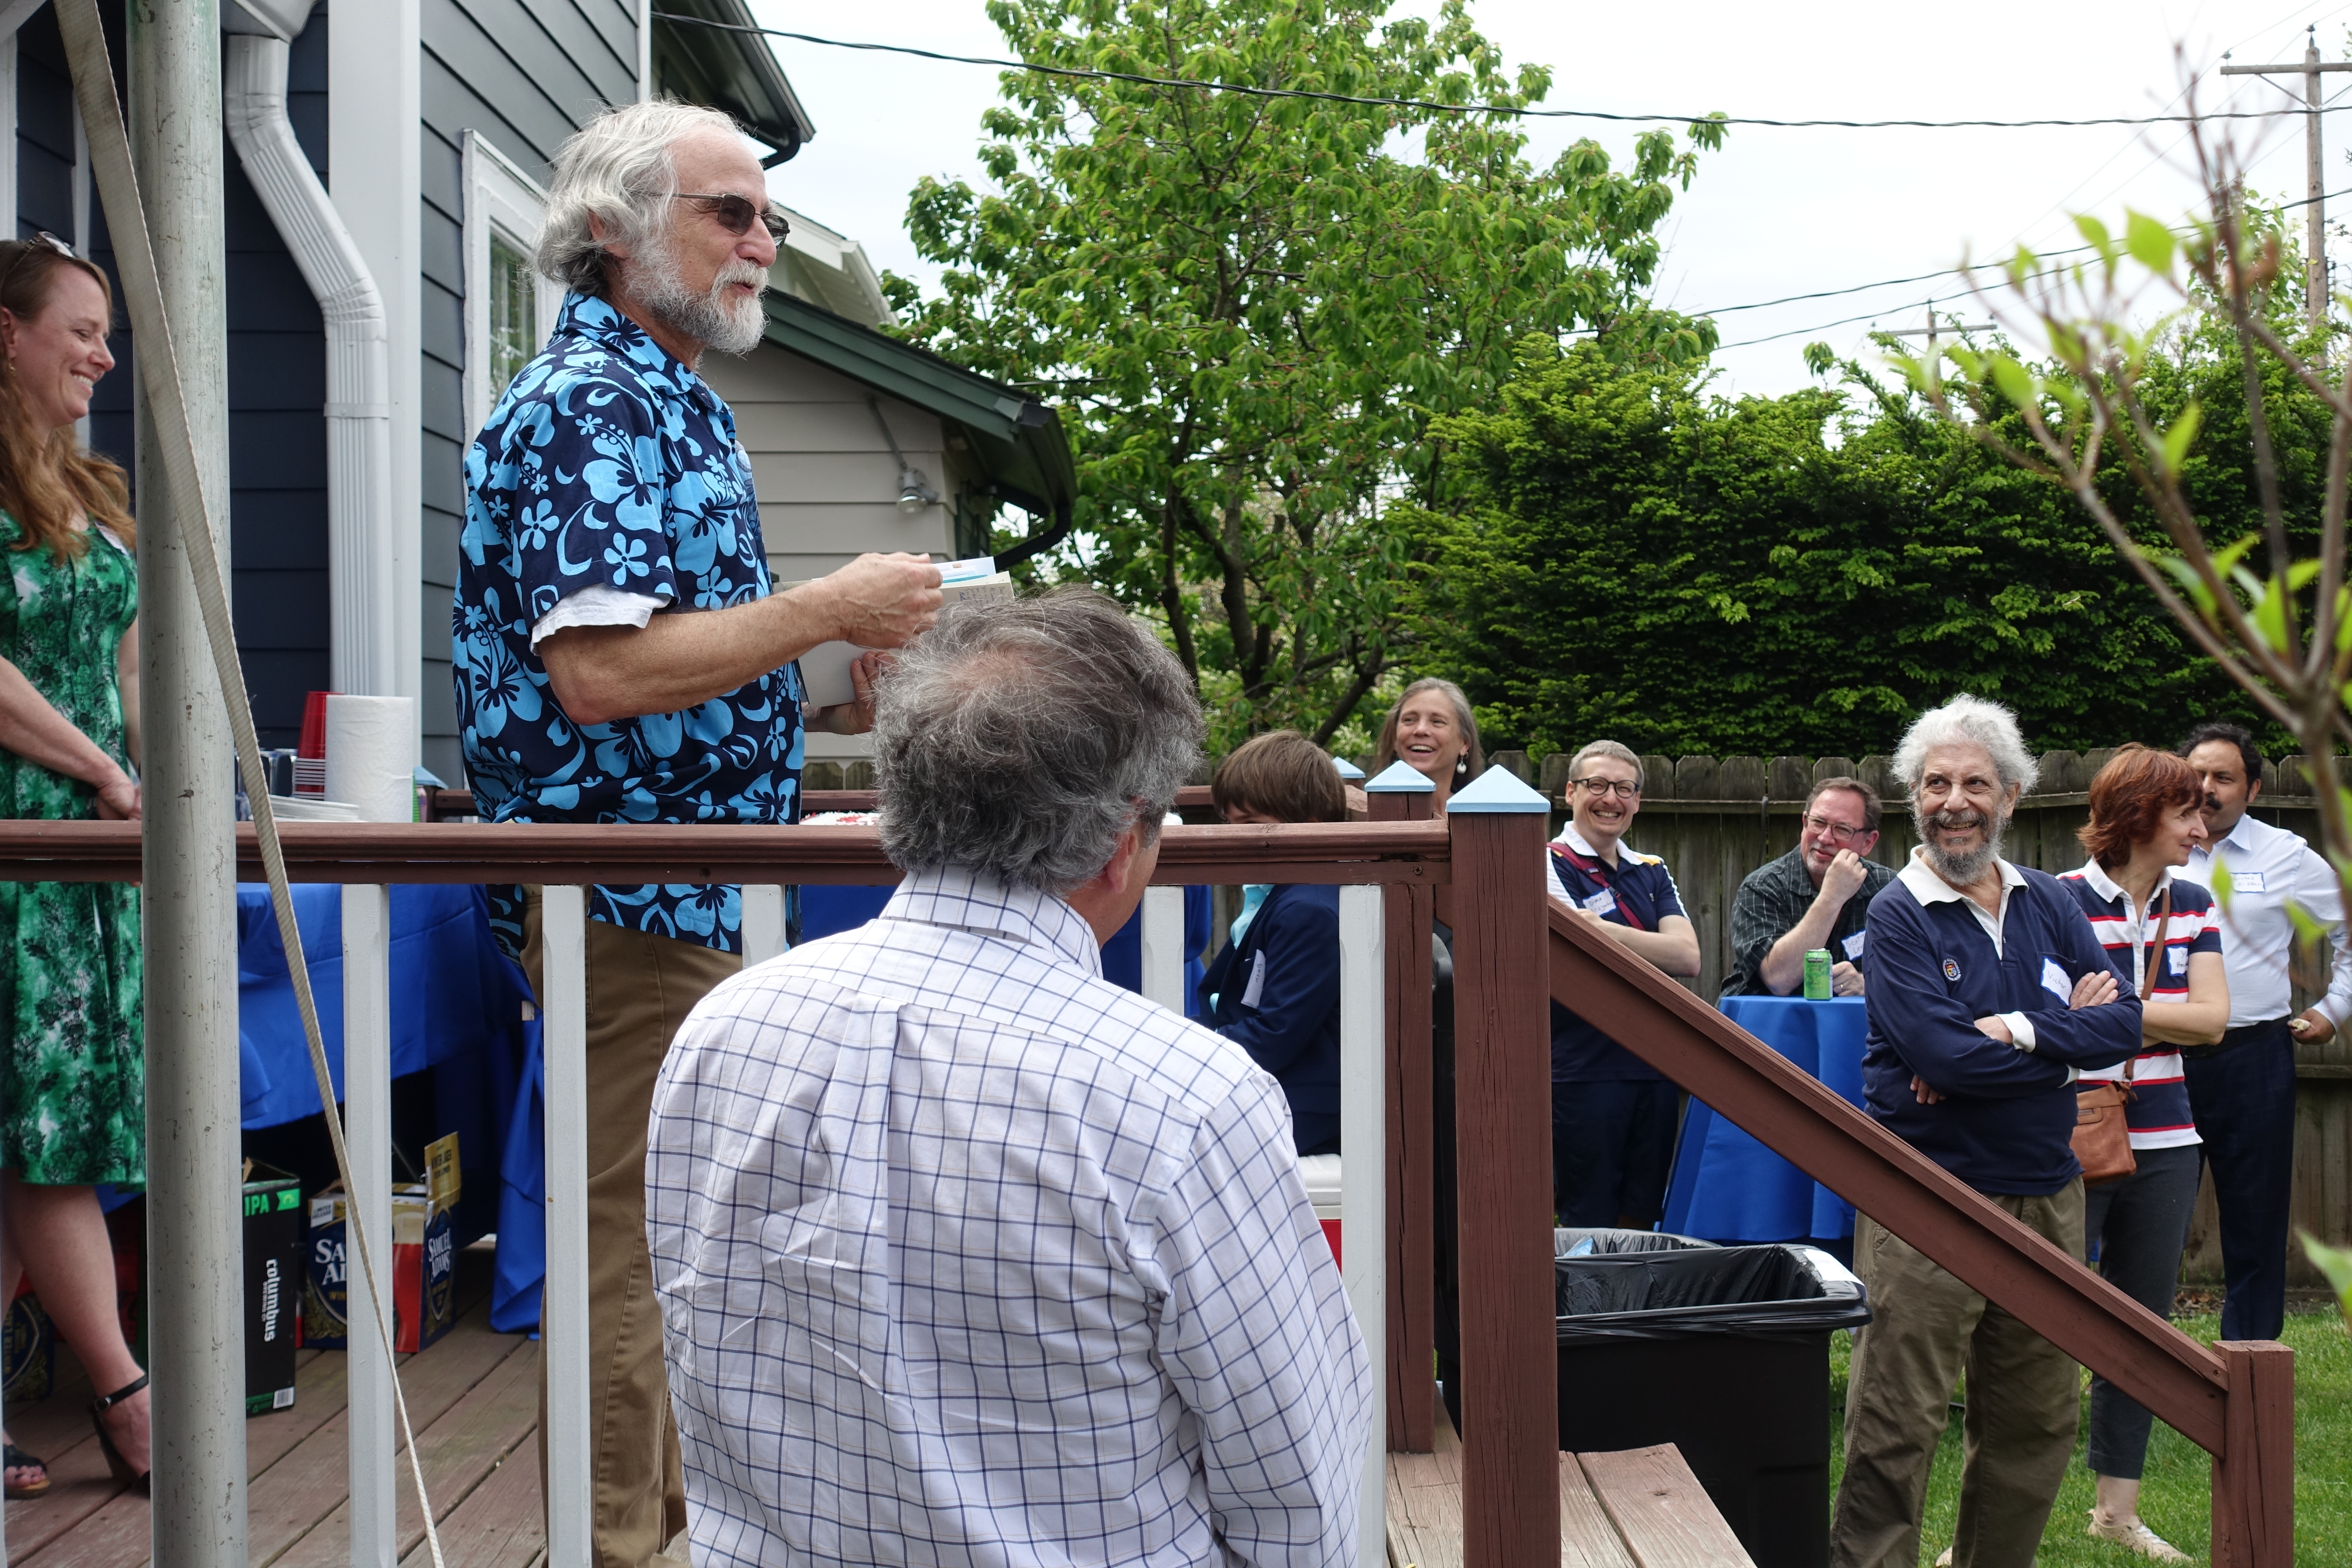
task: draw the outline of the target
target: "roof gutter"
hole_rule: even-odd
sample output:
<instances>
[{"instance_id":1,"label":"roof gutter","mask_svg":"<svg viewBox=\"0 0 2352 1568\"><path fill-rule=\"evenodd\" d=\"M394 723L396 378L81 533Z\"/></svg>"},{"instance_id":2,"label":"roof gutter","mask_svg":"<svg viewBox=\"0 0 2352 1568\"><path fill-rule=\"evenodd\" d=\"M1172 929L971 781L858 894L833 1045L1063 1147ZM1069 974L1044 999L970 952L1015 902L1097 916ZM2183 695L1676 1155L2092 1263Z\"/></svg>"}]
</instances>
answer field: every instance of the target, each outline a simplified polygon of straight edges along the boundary
<instances>
[{"instance_id":1,"label":"roof gutter","mask_svg":"<svg viewBox=\"0 0 2352 1568\"><path fill-rule=\"evenodd\" d=\"M286 111L289 42L308 22L310 0L257 5L245 2L224 8L223 106L226 131L247 178L316 299L324 321L326 343L331 681L340 693L396 695L394 615L396 599L392 507L392 418L388 327L383 298L334 205L299 145Z\"/></svg>"}]
</instances>

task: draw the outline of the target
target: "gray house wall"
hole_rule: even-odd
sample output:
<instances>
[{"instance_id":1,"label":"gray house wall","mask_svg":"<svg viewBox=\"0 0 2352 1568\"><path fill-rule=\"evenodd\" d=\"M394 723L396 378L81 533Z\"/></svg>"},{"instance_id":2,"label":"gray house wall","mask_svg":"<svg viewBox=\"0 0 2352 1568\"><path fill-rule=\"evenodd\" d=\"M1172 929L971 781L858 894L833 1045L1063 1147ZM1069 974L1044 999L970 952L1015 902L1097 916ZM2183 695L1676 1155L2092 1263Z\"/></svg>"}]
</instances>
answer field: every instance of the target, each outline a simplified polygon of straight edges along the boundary
<instances>
[{"instance_id":1,"label":"gray house wall","mask_svg":"<svg viewBox=\"0 0 2352 1568\"><path fill-rule=\"evenodd\" d=\"M474 129L534 177L544 180L555 150L578 124L601 106L635 100L637 50L635 5L620 0L424 0L422 15L422 479L423 755L425 765L453 785L463 782L450 666L450 614L463 514L462 455L474 432L466 428L463 395L465 326L463 132Z\"/></svg>"}]
</instances>

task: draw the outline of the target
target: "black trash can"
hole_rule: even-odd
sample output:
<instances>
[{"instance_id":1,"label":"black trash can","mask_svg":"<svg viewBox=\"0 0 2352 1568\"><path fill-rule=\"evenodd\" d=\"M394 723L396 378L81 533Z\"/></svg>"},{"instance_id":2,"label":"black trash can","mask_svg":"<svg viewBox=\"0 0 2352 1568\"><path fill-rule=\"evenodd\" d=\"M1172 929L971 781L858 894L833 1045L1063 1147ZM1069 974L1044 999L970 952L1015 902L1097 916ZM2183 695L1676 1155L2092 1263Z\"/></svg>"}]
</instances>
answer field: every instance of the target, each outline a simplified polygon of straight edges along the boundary
<instances>
[{"instance_id":1,"label":"black trash can","mask_svg":"<svg viewBox=\"0 0 2352 1568\"><path fill-rule=\"evenodd\" d=\"M1813 1247L1792 1245L1723 1247L1652 1233L1562 1230L1555 1233L1559 1445L1569 1452L1613 1451L1673 1442L1759 1568L1823 1568L1828 1557L1829 1334L1869 1321L1865 1288L1835 1259Z\"/></svg>"}]
</instances>

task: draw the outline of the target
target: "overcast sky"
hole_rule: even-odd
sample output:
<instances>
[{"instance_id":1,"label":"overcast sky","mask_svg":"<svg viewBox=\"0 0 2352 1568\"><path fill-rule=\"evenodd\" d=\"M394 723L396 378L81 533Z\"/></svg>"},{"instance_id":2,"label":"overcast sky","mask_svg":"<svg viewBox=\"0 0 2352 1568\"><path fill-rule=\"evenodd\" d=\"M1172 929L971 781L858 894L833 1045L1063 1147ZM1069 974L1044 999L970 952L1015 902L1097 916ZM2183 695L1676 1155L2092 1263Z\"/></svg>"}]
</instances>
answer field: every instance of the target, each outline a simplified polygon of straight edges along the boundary
<instances>
[{"instance_id":1,"label":"overcast sky","mask_svg":"<svg viewBox=\"0 0 2352 1568\"><path fill-rule=\"evenodd\" d=\"M2352 0L1984 0L1964 10L1812 0L1773 5L1700 0L1672 5L1598 5L1570 0L1473 0L1472 16L1511 62L1548 62L1556 75L1546 107L1781 118L2076 118L2165 112L2181 91L2174 45L2202 72L2200 102L2253 109L2286 101L2263 79L2210 76L2225 49L2241 64L2298 60L2311 23L2327 59L2346 58ZM2116 220L2126 205L2177 220L2196 194L2174 163L2179 126L2029 131L1734 130L1666 219L1659 302L1696 312L1918 274L2007 252L2021 240L2048 250L2079 242L2067 214L2086 209ZM997 96L996 70L775 40L777 52L818 128L818 136L771 178L778 198L862 242L878 267L929 280L903 231L906 195L922 174L978 180L979 115ZM1720 390L1775 395L1808 383L1800 351L1811 340L1864 353L1871 326L1917 326L1932 295L1979 319L1955 279L1723 315ZM979 0L896 0L854 6L752 0L766 24L839 38L991 56L1005 52ZM2304 133L2299 119L2267 123L2254 184L2273 197L2305 195ZM1580 137L1592 136L1622 163L1639 128L1591 121L1537 121L1530 152L1542 162ZM2352 112L2328 117L2327 188L2352 191ZM2351 76L2326 78L2339 98L2352 95ZM2352 219L2350 198L2330 205L2336 225ZM1434 12L1435 6L1404 0L1399 12Z\"/></svg>"}]
</instances>

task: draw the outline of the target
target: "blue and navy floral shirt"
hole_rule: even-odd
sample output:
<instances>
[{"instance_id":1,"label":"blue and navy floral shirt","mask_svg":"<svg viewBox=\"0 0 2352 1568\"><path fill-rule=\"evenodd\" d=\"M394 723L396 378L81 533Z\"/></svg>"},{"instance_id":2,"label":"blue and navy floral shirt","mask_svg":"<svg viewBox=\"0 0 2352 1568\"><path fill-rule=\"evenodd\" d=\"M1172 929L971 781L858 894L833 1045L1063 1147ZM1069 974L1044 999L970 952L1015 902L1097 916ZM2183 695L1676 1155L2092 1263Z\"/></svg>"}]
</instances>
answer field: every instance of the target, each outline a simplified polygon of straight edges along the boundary
<instances>
[{"instance_id":1,"label":"blue and navy floral shirt","mask_svg":"<svg viewBox=\"0 0 2352 1568\"><path fill-rule=\"evenodd\" d=\"M779 824L797 819L802 745L800 675L791 665L690 710L583 726L565 716L530 642L530 627L566 596L595 584L662 599L675 609L713 610L759 600L771 591L751 470L728 407L708 385L605 300L573 292L547 346L516 375L466 456L467 513L453 620L454 677L461 741L478 807L485 821ZM625 928L740 952L740 896L734 886L650 885L593 889L590 916ZM521 889L491 889L492 923L503 945L521 949Z\"/></svg>"}]
</instances>

